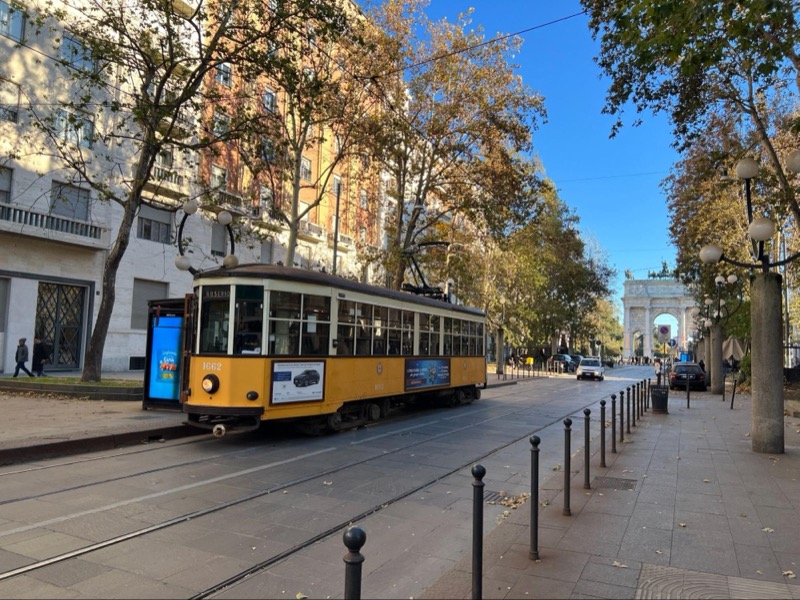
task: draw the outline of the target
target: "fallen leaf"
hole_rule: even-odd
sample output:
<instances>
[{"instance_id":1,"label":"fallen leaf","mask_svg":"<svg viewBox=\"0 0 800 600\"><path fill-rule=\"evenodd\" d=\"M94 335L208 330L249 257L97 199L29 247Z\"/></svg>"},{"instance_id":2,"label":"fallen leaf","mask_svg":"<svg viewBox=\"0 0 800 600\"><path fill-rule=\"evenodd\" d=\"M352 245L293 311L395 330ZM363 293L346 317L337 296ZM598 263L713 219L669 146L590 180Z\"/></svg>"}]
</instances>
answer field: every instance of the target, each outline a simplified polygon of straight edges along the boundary
<instances>
[{"instance_id":1,"label":"fallen leaf","mask_svg":"<svg viewBox=\"0 0 800 600\"><path fill-rule=\"evenodd\" d=\"M301 592L298 592L295 597L298 600L305 600L309 597L307 596Z\"/></svg>"},{"instance_id":2,"label":"fallen leaf","mask_svg":"<svg viewBox=\"0 0 800 600\"><path fill-rule=\"evenodd\" d=\"M750 437L751 434L749 432L744 434L746 438L747 437Z\"/></svg>"},{"instance_id":3,"label":"fallen leaf","mask_svg":"<svg viewBox=\"0 0 800 600\"><path fill-rule=\"evenodd\" d=\"M791 579L796 578L796 576L793 571L789 570L787 571L783 571L783 576Z\"/></svg>"},{"instance_id":4,"label":"fallen leaf","mask_svg":"<svg viewBox=\"0 0 800 600\"><path fill-rule=\"evenodd\" d=\"M552 467L553 472L554 471L560 471L562 469L561 465L556 465Z\"/></svg>"},{"instance_id":5,"label":"fallen leaf","mask_svg":"<svg viewBox=\"0 0 800 600\"><path fill-rule=\"evenodd\" d=\"M655 553L657 554L661 554L664 553L660 550L656 550Z\"/></svg>"},{"instance_id":6,"label":"fallen leaf","mask_svg":"<svg viewBox=\"0 0 800 600\"><path fill-rule=\"evenodd\" d=\"M331 481L323 481L323 485L328 485L328 486L332 485L333 482Z\"/></svg>"},{"instance_id":7,"label":"fallen leaf","mask_svg":"<svg viewBox=\"0 0 800 600\"><path fill-rule=\"evenodd\" d=\"M771 533L775 531L773 528L768 527L764 527L763 529L762 527L762 531L766 532Z\"/></svg>"},{"instance_id":8,"label":"fallen leaf","mask_svg":"<svg viewBox=\"0 0 800 600\"><path fill-rule=\"evenodd\" d=\"M763 572L760 570L756 570L756 573L760 575L763 575Z\"/></svg>"},{"instance_id":9,"label":"fallen leaf","mask_svg":"<svg viewBox=\"0 0 800 600\"><path fill-rule=\"evenodd\" d=\"M679 525L680 527L684 528L686 527L686 523L682 522L680 522Z\"/></svg>"},{"instance_id":10,"label":"fallen leaf","mask_svg":"<svg viewBox=\"0 0 800 600\"><path fill-rule=\"evenodd\" d=\"M703 481L704 483L708 483L711 481L708 479L704 479Z\"/></svg>"},{"instance_id":11,"label":"fallen leaf","mask_svg":"<svg viewBox=\"0 0 800 600\"><path fill-rule=\"evenodd\" d=\"M614 562L613 560L612 566L619 568L628 568L627 565L626 565L615 560Z\"/></svg>"}]
</instances>

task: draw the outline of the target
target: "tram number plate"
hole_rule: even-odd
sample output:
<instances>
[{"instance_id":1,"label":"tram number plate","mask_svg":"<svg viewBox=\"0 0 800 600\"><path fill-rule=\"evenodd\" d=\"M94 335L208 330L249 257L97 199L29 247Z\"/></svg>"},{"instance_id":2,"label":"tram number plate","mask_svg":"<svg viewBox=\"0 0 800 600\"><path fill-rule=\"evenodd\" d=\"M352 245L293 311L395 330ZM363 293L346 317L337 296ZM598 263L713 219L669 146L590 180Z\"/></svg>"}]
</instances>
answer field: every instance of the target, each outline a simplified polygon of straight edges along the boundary
<instances>
[{"instance_id":1,"label":"tram number plate","mask_svg":"<svg viewBox=\"0 0 800 600\"><path fill-rule=\"evenodd\" d=\"M222 362L209 362L203 361L202 366L203 370L218 371L222 371Z\"/></svg>"}]
</instances>

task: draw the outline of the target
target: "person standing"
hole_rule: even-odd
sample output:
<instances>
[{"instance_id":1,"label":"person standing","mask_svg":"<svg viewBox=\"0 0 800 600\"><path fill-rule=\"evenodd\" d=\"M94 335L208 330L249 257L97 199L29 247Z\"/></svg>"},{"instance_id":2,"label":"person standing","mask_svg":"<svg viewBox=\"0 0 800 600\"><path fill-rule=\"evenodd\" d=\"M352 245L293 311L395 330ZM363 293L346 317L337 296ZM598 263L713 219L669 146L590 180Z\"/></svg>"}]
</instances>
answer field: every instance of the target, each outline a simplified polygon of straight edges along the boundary
<instances>
[{"instance_id":1,"label":"person standing","mask_svg":"<svg viewBox=\"0 0 800 600\"><path fill-rule=\"evenodd\" d=\"M25 366L25 364L29 358L29 351L26 342L26 338L20 338L16 352L15 358L16 362L16 368L13 377L17 377L21 369L31 377L35 377Z\"/></svg>"},{"instance_id":2,"label":"person standing","mask_svg":"<svg viewBox=\"0 0 800 600\"><path fill-rule=\"evenodd\" d=\"M654 369L657 380L657 385L659 386L661 385L662 373L662 364L660 360L656 359L654 363Z\"/></svg>"},{"instance_id":3,"label":"person standing","mask_svg":"<svg viewBox=\"0 0 800 600\"><path fill-rule=\"evenodd\" d=\"M35 374L35 375L40 377L44 376L43 371L43 366L44 362L47 357L47 348L39 336L35 336L34 341L32 355L32 370Z\"/></svg>"}]
</instances>

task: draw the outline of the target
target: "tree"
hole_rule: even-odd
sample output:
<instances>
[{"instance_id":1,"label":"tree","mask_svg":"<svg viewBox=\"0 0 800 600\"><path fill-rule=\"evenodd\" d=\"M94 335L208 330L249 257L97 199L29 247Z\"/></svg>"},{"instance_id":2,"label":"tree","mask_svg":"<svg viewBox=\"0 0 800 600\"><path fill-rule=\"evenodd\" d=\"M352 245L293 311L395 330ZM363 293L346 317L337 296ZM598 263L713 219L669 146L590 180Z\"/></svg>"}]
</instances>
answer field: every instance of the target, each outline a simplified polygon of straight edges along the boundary
<instances>
[{"instance_id":1,"label":"tree","mask_svg":"<svg viewBox=\"0 0 800 600\"><path fill-rule=\"evenodd\" d=\"M175 206L144 198L143 189L153 179L155 159L166 150L193 153L203 150L220 151L220 145L263 130L261 115L226 115L220 120L211 119L211 106L226 99L224 82L233 67L253 73L269 73L277 66L272 41L287 30L296 31L312 21L331 35L344 30L342 13L334 3L317 1L233 0L229 2L139 0L135 2L82 0L76 4L40 2L29 3L26 17L56 45L43 51L46 56L55 53L59 75L69 86L58 86L30 100L27 117L36 128L34 134L21 136L14 147L5 142L2 150L14 158L29 152L50 158L67 181L79 181L93 190L99 202L110 202L121 211L115 239L105 259L97 319L86 352L82 381L100 381L103 351L114 306L117 271L127 249L135 216L144 203L175 210ZM199 130L192 123L199 117L203 124Z\"/></svg>"},{"instance_id":2,"label":"tree","mask_svg":"<svg viewBox=\"0 0 800 600\"><path fill-rule=\"evenodd\" d=\"M640 112L646 109L668 112L674 125L677 146L684 150L706 128L715 112L721 108L747 120L775 176L779 193L775 199L776 205L793 214L796 222L800 222L800 211L791 182L773 142L776 130L770 127L769 105L793 81L796 95L800 88L800 57L796 49L797 20L795 3L770 0L687 2L654 2L650 0L619 2L612 0L581 0L590 17L590 27L601 42L598 64L611 81L604 112L618 116L611 136L619 130L624 109L630 102ZM731 167L742 155L727 157ZM799 121L795 118L789 125L796 131Z\"/></svg>"},{"instance_id":3,"label":"tree","mask_svg":"<svg viewBox=\"0 0 800 600\"><path fill-rule=\"evenodd\" d=\"M376 35L370 40L383 63L376 63L370 80L381 94L386 110L365 121L364 144L389 176L388 192L394 206L388 226L390 243L385 260L390 286L400 288L408 262L408 254L418 243L430 237L436 224L463 213L478 227L484 227L495 237L503 237L526 222L534 215L541 183L536 165L526 155L532 144L531 132L537 118L544 115L542 100L522 83L509 60L520 40L506 40L482 45L485 40L481 31L467 31L470 25L468 15L462 15L456 23L428 21L424 14L424 0L388 0L371 13Z\"/></svg>"}]
</instances>

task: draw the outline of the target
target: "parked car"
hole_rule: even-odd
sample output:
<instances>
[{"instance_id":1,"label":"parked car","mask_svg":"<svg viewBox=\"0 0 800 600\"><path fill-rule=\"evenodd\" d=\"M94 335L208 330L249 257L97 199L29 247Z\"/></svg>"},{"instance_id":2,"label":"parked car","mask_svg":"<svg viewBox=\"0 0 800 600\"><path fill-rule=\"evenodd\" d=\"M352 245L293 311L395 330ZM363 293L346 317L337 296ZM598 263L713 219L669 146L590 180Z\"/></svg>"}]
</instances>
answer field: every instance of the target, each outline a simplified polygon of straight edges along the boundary
<instances>
[{"instance_id":1,"label":"parked car","mask_svg":"<svg viewBox=\"0 0 800 600\"><path fill-rule=\"evenodd\" d=\"M577 380L588 378L604 381L604 367L598 357L585 357L581 359L576 371Z\"/></svg>"},{"instance_id":2,"label":"parked car","mask_svg":"<svg viewBox=\"0 0 800 600\"><path fill-rule=\"evenodd\" d=\"M549 366L550 364L553 370L559 370L559 366L561 371L566 373L573 372L575 369L571 357L565 354L553 354L548 360Z\"/></svg>"},{"instance_id":3,"label":"parked car","mask_svg":"<svg viewBox=\"0 0 800 600\"><path fill-rule=\"evenodd\" d=\"M681 363L674 363L669 373L669 385L670 389L686 389L688 379L690 389L696 389L700 391L706 391L707 387L706 380L706 374L698 363L694 363L685 362Z\"/></svg>"},{"instance_id":4,"label":"parked car","mask_svg":"<svg viewBox=\"0 0 800 600\"><path fill-rule=\"evenodd\" d=\"M578 354L571 354L570 357L574 366L574 370L576 370L579 365L581 361L584 357L582 355Z\"/></svg>"},{"instance_id":5,"label":"parked car","mask_svg":"<svg viewBox=\"0 0 800 600\"><path fill-rule=\"evenodd\" d=\"M293 382L296 387L303 387L319 383L320 379L320 375L318 371L314 369L306 369L296 376L294 377Z\"/></svg>"}]
</instances>

